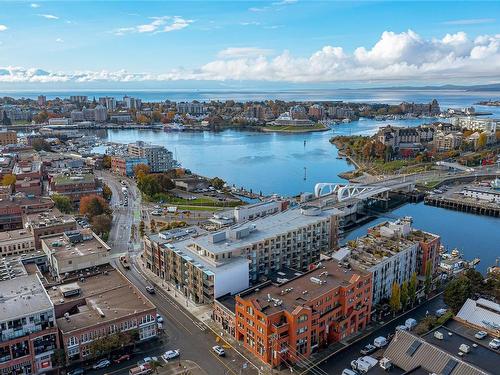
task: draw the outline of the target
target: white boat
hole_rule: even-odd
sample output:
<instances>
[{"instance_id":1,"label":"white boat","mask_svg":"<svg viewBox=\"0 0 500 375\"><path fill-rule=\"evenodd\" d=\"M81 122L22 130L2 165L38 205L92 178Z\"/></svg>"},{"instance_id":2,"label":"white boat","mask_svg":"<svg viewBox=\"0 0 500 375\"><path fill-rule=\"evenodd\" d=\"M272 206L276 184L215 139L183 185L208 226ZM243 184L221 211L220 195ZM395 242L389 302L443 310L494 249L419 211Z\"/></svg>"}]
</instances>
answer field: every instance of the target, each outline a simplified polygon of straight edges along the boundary
<instances>
[{"instance_id":1,"label":"white boat","mask_svg":"<svg viewBox=\"0 0 500 375\"><path fill-rule=\"evenodd\" d=\"M164 125L164 131L184 131L185 129L184 125L177 123L170 123Z\"/></svg>"}]
</instances>

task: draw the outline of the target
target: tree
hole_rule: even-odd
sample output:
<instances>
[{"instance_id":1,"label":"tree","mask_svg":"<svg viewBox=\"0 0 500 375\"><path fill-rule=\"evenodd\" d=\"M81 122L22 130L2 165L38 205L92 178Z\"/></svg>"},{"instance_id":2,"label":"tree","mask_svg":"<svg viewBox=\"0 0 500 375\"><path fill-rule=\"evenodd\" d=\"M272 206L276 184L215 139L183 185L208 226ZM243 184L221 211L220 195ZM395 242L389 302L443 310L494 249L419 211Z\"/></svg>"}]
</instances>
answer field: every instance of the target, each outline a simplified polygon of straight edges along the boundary
<instances>
[{"instance_id":1,"label":"tree","mask_svg":"<svg viewBox=\"0 0 500 375\"><path fill-rule=\"evenodd\" d=\"M162 116L160 112L158 111L153 111L152 116L152 121L156 123L160 122Z\"/></svg>"},{"instance_id":2,"label":"tree","mask_svg":"<svg viewBox=\"0 0 500 375\"><path fill-rule=\"evenodd\" d=\"M432 285L432 267L430 262L427 262L425 273L425 279L424 286L425 294L427 295L430 293Z\"/></svg>"},{"instance_id":3,"label":"tree","mask_svg":"<svg viewBox=\"0 0 500 375\"><path fill-rule=\"evenodd\" d=\"M107 155L106 154L103 158L102 163L102 167L105 169L110 169L111 167L111 156Z\"/></svg>"},{"instance_id":4,"label":"tree","mask_svg":"<svg viewBox=\"0 0 500 375\"><path fill-rule=\"evenodd\" d=\"M93 217L91 221L92 229L94 232L99 234L100 235L107 234L111 230L112 220L111 216L107 214L101 214Z\"/></svg>"},{"instance_id":5,"label":"tree","mask_svg":"<svg viewBox=\"0 0 500 375\"><path fill-rule=\"evenodd\" d=\"M389 303L390 307L394 314L395 315L401 308L401 296L399 284L398 285L395 281L392 286L391 295Z\"/></svg>"},{"instance_id":6,"label":"tree","mask_svg":"<svg viewBox=\"0 0 500 375\"><path fill-rule=\"evenodd\" d=\"M151 197L158 193L162 191L161 187L156 177L153 175L148 174L148 175L141 176L138 180L137 186L140 191L144 194L145 194Z\"/></svg>"},{"instance_id":7,"label":"tree","mask_svg":"<svg viewBox=\"0 0 500 375\"><path fill-rule=\"evenodd\" d=\"M42 124L47 122L49 116L46 110L40 112L33 117L33 120L38 124Z\"/></svg>"},{"instance_id":8,"label":"tree","mask_svg":"<svg viewBox=\"0 0 500 375\"><path fill-rule=\"evenodd\" d=\"M416 299L417 281L417 274L414 272L411 277L410 282L408 288L408 295L409 301L412 307L413 307L414 304Z\"/></svg>"},{"instance_id":9,"label":"tree","mask_svg":"<svg viewBox=\"0 0 500 375\"><path fill-rule=\"evenodd\" d=\"M468 298L472 297L473 294L470 280L464 275L462 275L457 278L449 282L444 291L443 298L444 296L444 302L451 308L454 313L457 313Z\"/></svg>"},{"instance_id":10,"label":"tree","mask_svg":"<svg viewBox=\"0 0 500 375\"><path fill-rule=\"evenodd\" d=\"M103 198L109 201L112 197L112 191L107 184L104 183L103 186Z\"/></svg>"},{"instance_id":11,"label":"tree","mask_svg":"<svg viewBox=\"0 0 500 375\"><path fill-rule=\"evenodd\" d=\"M80 214L85 215L91 219L95 216L103 214L111 214L111 211L107 202L104 198L96 195L89 195L81 198L80 203Z\"/></svg>"},{"instance_id":12,"label":"tree","mask_svg":"<svg viewBox=\"0 0 500 375\"><path fill-rule=\"evenodd\" d=\"M12 174L7 174L2 177L1 184L3 186L9 186L14 187L14 186L16 182L16 175Z\"/></svg>"},{"instance_id":13,"label":"tree","mask_svg":"<svg viewBox=\"0 0 500 375\"><path fill-rule=\"evenodd\" d=\"M400 295L401 305L403 309L405 309L407 305L409 296L408 287L408 282L406 281L404 281L401 286L401 297Z\"/></svg>"},{"instance_id":14,"label":"tree","mask_svg":"<svg viewBox=\"0 0 500 375\"><path fill-rule=\"evenodd\" d=\"M71 212L72 208L72 204L69 198L66 196L56 194L51 197L51 198L54 202L57 209L63 213L67 214Z\"/></svg>"},{"instance_id":15,"label":"tree","mask_svg":"<svg viewBox=\"0 0 500 375\"><path fill-rule=\"evenodd\" d=\"M167 191L173 189L175 186L174 182L172 180L169 176L169 174L163 173L161 174L159 174L155 175L156 178L159 184L164 191Z\"/></svg>"},{"instance_id":16,"label":"tree","mask_svg":"<svg viewBox=\"0 0 500 375\"><path fill-rule=\"evenodd\" d=\"M133 167L134 175L137 179L139 179L144 176L149 174L150 172L150 168L148 165L144 164L138 164Z\"/></svg>"},{"instance_id":17,"label":"tree","mask_svg":"<svg viewBox=\"0 0 500 375\"><path fill-rule=\"evenodd\" d=\"M152 233L155 233L156 231L156 223L154 219L151 219L150 222L150 229Z\"/></svg>"},{"instance_id":18,"label":"tree","mask_svg":"<svg viewBox=\"0 0 500 375\"><path fill-rule=\"evenodd\" d=\"M143 220L142 219L139 225L139 232L141 239L144 236L145 232L145 224Z\"/></svg>"},{"instance_id":19,"label":"tree","mask_svg":"<svg viewBox=\"0 0 500 375\"><path fill-rule=\"evenodd\" d=\"M50 144L43 139L36 139L32 141L31 145L35 151L51 151L51 147Z\"/></svg>"},{"instance_id":20,"label":"tree","mask_svg":"<svg viewBox=\"0 0 500 375\"><path fill-rule=\"evenodd\" d=\"M223 188L225 184L225 181L218 177L215 177L210 180L210 184L215 188L219 190Z\"/></svg>"},{"instance_id":21,"label":"tree","mask_svg":"<svg viewBox=\"0 0 500 375\"><path fill-rule=\"evenodd\" d=\"M488 138L486 133L484 132L482 132L479 137L477 143L477 147L478 149L482 149L486 146Z\"/></svg>"}]
</instances>

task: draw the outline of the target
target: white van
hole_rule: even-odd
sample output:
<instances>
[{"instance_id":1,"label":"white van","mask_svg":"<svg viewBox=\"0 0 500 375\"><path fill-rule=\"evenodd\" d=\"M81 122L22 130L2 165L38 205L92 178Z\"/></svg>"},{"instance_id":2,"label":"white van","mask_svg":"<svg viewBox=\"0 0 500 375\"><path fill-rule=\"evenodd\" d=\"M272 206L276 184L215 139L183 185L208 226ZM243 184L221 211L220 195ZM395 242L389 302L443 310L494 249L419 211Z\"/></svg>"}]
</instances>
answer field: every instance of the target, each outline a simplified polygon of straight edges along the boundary
<instances>
[{"instance_id":1,"label":"white van","mask_svg":"<svg viewBox=\"0 0 500 375\"><path fill-rule=\"evenodd\" d=\"M352 361L351 364L352 369L358 371L362 373L366 373L372 368L378 364L378 360L369 356L365 356Z\"/></svg>"},{"instance_id":2,"label":"white van","mask_svg":"<svg viewBox=\"0 0 500 375\"><path fill-rule=\"evenodd\" d=\"M436 339L443 340L444 338L443 332L442 334L440 331L435 331L433 335Z\"/></svg>"},{"instance_id":3,"label":"white van","mask_svg":"<svg viewBox=\"0 0 500 375\"><path fill-rule=\"evenodd\" d=\"M470 346L465 344L461 344L459 348L460 351L467 354L468 353L470 352Z\"/></svg>"},{"instance_id":4,"label":"white van","mask_svg":"<svg viewBox=\"0 0 500 375\"><path fill-rule=\"evenodd\" d=\"M345 369L343 370L341 375L359 375L356 372L350 369Z\"/></svg>"},{"instance_id":5,"label":"white van","mask_svg":"<svg viewBox=\"0 0 500 375\"><path fill-rule=\"evenodd\" d=\"M385 357L384 356L381 360L380 358L379 365L380 367L385 370L388 370L392 368L392 361L389 359Z\"/></svg>"}]
</instances>

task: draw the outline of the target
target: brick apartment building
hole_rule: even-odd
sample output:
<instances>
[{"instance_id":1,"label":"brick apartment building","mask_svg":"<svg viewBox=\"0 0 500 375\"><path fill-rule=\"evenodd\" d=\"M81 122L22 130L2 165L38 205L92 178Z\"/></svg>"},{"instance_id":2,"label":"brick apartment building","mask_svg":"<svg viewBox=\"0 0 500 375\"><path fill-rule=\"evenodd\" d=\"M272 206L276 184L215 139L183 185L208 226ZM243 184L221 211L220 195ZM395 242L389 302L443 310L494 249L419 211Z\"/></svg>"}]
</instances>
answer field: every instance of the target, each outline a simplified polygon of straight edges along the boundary
<instances>
[{"instance_id":1,"label":"brick apartment building","mask_svg":"<svg viewBox=\"0 0 500 375\"><path fill-rule=\"evenodd\" d=\"M0 131L0 145L2 146L12 144L16 144L17 142L17 134L15 131L11 131L4 130Z\"/></svg>"},{"instance_id":2,"label":"brick apartment building","mask_svg":"<svg viewBox=\"0 0 500 375\"><path fill-rule=\"evenodd\" d=\"M267 283L236 295L235 322L236 339L265 363L275 367L283 363L295 363L309 357L311 353L331 343L339 341L365 328L370 319L372 300L372 275L367 272L340 267L336 261L325 261L318 264L317 268L289 281L279 285Z\"/></svg>"},{"instance_id":3,"label":"brick apartment building","mask_svg":"<svg viewBox=\"0 0 500 375\"><path fill-rule=\"evenodd\" d=\"M16 193L22 192L28 195L39 196L42 194L42 169L40 161L26 160L19 160L14 166L12 173L16 176L16 180L14 189Z\"/></svg>"}]
</instances>

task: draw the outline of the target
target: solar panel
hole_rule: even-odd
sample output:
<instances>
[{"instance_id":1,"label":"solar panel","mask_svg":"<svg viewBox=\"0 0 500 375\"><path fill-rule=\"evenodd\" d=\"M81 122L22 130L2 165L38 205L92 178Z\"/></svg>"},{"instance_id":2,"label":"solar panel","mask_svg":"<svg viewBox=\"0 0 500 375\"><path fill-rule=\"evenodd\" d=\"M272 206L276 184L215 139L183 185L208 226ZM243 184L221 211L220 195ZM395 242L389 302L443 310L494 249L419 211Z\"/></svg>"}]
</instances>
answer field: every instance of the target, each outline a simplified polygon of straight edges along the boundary
<instances>
[{"instance_id":1,"label":"solar panel","mask_svg":"<svg viewBox=\"0 0 500 375\"><path fill-rule=\"evenodd\" d=\"M449 359L449 360L444 368L442 372L442 375L450 375L451 373L457 365L459 363L454 359Z\"/></svg>"},{"instance_id":2,"label":"solar panel","mask_svg":"<svg viewBox=\"0 0 500 375\"><path fill-rule=\"evenodd\" d=\"M407 349L406 354L410 356L410 357L414 355L414 354L421 345L422 344L420 341L416 340L410 345L411 346Z\"/></svg>"}]
</instances>

